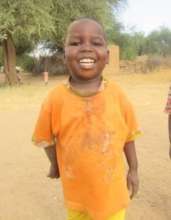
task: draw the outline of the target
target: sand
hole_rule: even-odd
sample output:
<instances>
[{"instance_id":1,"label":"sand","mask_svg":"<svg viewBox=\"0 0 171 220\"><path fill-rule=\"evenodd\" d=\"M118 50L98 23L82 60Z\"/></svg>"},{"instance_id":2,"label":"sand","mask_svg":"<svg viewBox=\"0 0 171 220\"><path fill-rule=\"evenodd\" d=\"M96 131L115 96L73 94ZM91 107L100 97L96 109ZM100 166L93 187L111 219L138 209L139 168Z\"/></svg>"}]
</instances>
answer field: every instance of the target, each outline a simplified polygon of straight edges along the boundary
<instances>
[{"instance_id":1,"label":"sand","mask_svg":"<svg viewBox=\"0 0 171 220\"><path fill-rule=\"evenodd\" d=\"M0 137L1 141L0 146L1 151L0 158L0 220L65 220L65 210L63 200L61 185L59 180L50 179L46 177L48 169L49 163L43 151L32 145L31 140L31 136L40 106L40 104L47 93L55 84L64 80L63 76L51 79L48 85L44 86L42 81L36 79L31 79L28 84L15 88L0 87ZM163 111L165 104L171 77L171 71L163 71L146 75L140 74L129 74L110 76L110 78L114 78L122 87L127 93L135 107L143 135L136 141L137 152L139 161L140 189L138 195L132 201L127 212L127 220L171 220L171 161L168 156L168 145L167 116Z\"/></svg>"}]
</instances>

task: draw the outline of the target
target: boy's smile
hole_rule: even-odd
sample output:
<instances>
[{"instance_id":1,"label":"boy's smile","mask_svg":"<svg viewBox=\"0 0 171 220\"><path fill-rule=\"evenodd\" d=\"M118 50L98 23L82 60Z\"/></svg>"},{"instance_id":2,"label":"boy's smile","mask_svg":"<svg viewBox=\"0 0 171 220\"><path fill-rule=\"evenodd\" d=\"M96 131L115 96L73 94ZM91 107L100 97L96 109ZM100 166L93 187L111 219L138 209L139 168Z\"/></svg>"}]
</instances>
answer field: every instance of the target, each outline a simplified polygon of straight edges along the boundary
<instances>
[{"instance_id":1,"label":"boy's smile","mask_svg":"<svg viewBox=\"0 0 171 220\"><path fill-rule=\"evenodd\" d=\"M108 61L108 51L104 33L102 28L99 24L94 21L86 19L84 19L72 23L69 29L65 44L65 60L71 75L71 77L76 78L80 80L90 80L100 76L105 66Z\"/></svg>"},{"instance_id":2,"label":"boy's smile","mask_svg":"<svg viewBox=\"0 0 171 220\"><path fill-rule=\"evenodd\" d=\"M84 58L80 59L80 66L83 68L88 69L92 69L93 68L95 64L95 60L91 58Z\"/></svg>"}]
</instances>

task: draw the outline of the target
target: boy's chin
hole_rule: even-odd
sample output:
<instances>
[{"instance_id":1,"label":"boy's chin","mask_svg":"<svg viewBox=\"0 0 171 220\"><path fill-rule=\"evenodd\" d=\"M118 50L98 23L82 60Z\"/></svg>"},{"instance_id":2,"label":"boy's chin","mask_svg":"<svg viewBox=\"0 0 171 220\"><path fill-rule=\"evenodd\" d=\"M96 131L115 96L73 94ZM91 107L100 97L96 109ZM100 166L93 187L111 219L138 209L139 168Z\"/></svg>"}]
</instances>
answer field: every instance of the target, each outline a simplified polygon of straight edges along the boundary
<instances>
[{"instance_id":1,"label":"boy's chin","mask_svg":"<svg viewBox=\"0 0 171 220\"><path fill-rule=\"evenodd\" d=\"M77 79L84 80L91 80L101 77L102 73L95 73L97 72L93 73L88 71L83 72L85 73L72 74L72 77Z\"/></svg>"},{"instance_id":2,"label":"boy's chin","mask_svg":"<svg viewBox=\"0 0 171 220\"><path fill-rule=\"evenodd\" d=\"M75 76L77 79L86 81L90 80L97 79L101 76L101 74L97 74L95 75L79 75Z\"/></svg>"}]
</instances>

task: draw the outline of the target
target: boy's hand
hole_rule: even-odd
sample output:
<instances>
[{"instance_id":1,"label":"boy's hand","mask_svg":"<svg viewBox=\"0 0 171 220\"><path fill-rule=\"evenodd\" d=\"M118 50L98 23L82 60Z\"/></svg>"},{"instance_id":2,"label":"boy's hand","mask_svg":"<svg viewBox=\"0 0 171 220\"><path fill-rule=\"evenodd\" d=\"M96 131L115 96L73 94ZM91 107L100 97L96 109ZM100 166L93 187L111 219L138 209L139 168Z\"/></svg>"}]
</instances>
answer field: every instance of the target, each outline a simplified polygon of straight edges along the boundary
<instances>
[{"instance_id":1,"label":"boy's hand","mask_svg":"<svg viewBox=\"0 0 171 220\"><path fill-rule=\"evenodd\" d=\"M47 177L52 178L59 178L60 177L59 170L57 165L51 164L49 169L49 173L48 173Z\"/></svg>"},{"instance_id":2,"label":"boy's hand","mask_svg":"<svg viewBox=\"0 0 171 220\"><path fill-rule=\"evenodd\" d=\"M130 196L131 200L137 193L139 188L139 182L137 170L129 170L127 176L127 185L128 189L130 192Z\"/></svg>"},{"instance_id":3,"label":"boy's hand","mask_svg":"<svg viewBox=\"0 0 171 220\"><path fill-rule=\"evenodd\" d=\"M47 156L50 162L50 166L48 175L47 176L47 177L52 178L59 178L60 176L59 172L58 163L56 155L56 150L55 145L51 145L45 148L44 149Z\"/></svg>"}]
</instances>

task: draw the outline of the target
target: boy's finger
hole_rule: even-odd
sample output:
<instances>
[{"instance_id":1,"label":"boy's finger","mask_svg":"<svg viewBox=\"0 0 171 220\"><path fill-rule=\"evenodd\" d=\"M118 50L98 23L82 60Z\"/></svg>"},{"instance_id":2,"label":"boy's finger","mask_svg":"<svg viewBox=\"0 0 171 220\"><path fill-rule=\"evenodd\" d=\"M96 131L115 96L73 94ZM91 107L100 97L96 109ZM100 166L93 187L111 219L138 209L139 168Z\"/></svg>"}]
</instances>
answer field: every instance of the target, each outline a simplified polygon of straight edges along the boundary
<instances>
[{"instance_id":1,"label":"boy's finger","mask_svg":"<svg viewBox=\"0 0 171 220\"><path fill-rule=\"evenodd\" d=\"M55 176L53 175L47 174L47 177L50 178L55 178Z\"/></svg>"},{"instance_id":2,"label":"boy's finger","mask_svg":"<svg viewBox=\"0 0 171 220\"><path fill-rule=\"evenodd\" d=\"M132 199L137 193L139 188L138 183L133 183L132 186L132 193L130 197Z\"/></svg>"},{"instance_id":3,"label":"boy's finger","mask_svg":"<svg viewBox=\"0 0 171 220\"><path fill-rule=\"evenodd\" d=\"M58 176L52 175L47 175L47 177L52 179L59 178Z\"/></svg>"},{"instance_id":4,"label":"boy's finger","mask_svg":"<svg viewBox=\"0 0 171 220\"><path fill-rule=\"evenodd\" d=\"M130 192L131 190L132 186L131 188L131 183L130 178L127 178L127 187Z\"/></svg>"},{"instance_id":5,"label":"boy's finger","mask_svg":"<svg viewBox=\"0 0 171 220\"><path fill-rule=\"evenodd\" d=\"M133 194L133 189L131 181L128 177L127 179L127 187L129 191L130 200L131 198L132 200Z\"/></svg>"},{"instance_id":6,"label":"boy's finger","mask_svg":"<svg viewBox=\"0 0 171 220\"><path fill-rule=\"evenodd\" d=\"M47 177L52 178L57 178L57 174L54 172L49 172L47 175Z\"/></svg>"}]
</instances>

